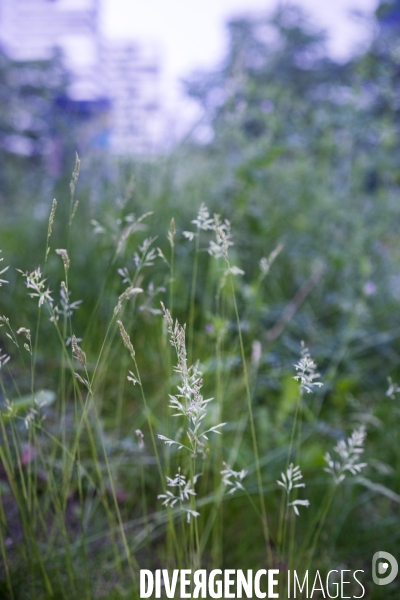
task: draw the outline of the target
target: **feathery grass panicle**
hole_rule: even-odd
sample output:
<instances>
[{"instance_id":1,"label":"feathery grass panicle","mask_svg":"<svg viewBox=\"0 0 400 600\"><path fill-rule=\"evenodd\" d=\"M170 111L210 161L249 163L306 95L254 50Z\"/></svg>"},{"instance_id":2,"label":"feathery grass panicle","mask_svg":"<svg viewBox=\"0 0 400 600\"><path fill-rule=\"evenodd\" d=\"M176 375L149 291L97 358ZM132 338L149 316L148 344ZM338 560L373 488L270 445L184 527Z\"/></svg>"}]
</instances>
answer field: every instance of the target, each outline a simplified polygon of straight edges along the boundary
<instances>
[{"instance_id":1,"label":"feathery grass panicle","mask_svg":"<svg viewBox=\"0 0 400 600\"><path fill-rule=\"evenodd\" d=\"M82 377L79 373L74 373L76 379L86 386L90 394L92 393L92 388L89 377L87 369L87 360L85 352L79 347L77 337L73 334L71 338L71 342L73 355L78 361L85 372L86 378Z\"/></svg>"},{"instance_id":2,"label":"feathery grass panicle","mask_svg":"<svg viewBox=\"0 0 400 600\"><path fill-rule=\"evenodd\" d=\"M71 226L77 211L79 204L79 200L74 201L76 187L79 177L81 162L77 152L76 154L75 163L74 171L73 171L70 183L70 194L71 200L70 215L69 226Z\"/></svg>"},{"instance_id":3,"label":"feathery grass panicle","mask_svg":"<svg viewBox=\"0 0 400 600\"><path fill-rule=\"evenodd\" d=\"M201 203L197 217L193 220L191 222L196 225L197 229L208 230L213 229L214 223L213 218L211 218L208 210L204 203Z\"/></svg>"},{"instance_id":4,"label":"feathery grass panicle","mask_svg":"<svg viewBox=\"0 0 400 600\"><path fill-rule=\"evenodd\" d=\"M292 491L297 488L305 488L305 483L299 483L303 477L299 466L294 467L293 463L291 463L286 471L286 474L282 472L281 477L282 479L277 481L278 485L279 485L285 489L287 500L287 506L292 508L296 515L299 516L298 506L303 506L308 507L310 504L308 500L296 499L290 502L290 496Z\"/></svg>"},{"instance_id":5,"label":"feathery grass panicle","mask_svg":"<svg viewBox=\"0 0 400 600\"><path fill-rule=\"evenodd\" d=\"M79 177L81 162L80 157L79 159L78 153L76 153L75 160L75 164L74 171L73 171L70 183L70 187L71 199L73 199L75 192L76 187Z\"/></svg>"},{"instance_id":6,"label":"feathery grass panicle","mask_svg":"<svg viewBox=\"0 0 400 600\"><path fill-rule=\"evenodd\" d=\"M167 325L167 329L170 335L170 342L176 351L178 362L174 369L180 376L181 383L178 387L178 393L174 395L169 395L170 402L169 406L177 412L172 416L183 416L187 422L187 427L186 431L189 447L179 441L168 438L162 435L157 436L169 446L176 444L179 449L186 448L194 457L200 452L204 457L208 452L206 445L208 439L207 434L212 433L220 434L219 429L227 423L217 424L206 430L201 430L201 425L207 414L207 406L214 398L204 399L201 393L203 382L202 375L197 364L188 367L185 334L185 326L180 325L178 321L174 323L170 313L161 301L162 308Z\"/></svg>"},{"instance_id":7,"label":"feathery grass panicle","mask_svg":"<svg viewBox=\"0 0 400 600\"><path fill-rule=\"evenodd\" d=\"M116 253L118 255L126 248L126 244L129 239L135 232L144 230L146 226L142 224L145 219L149 216L153 214L153 212L149 211L137 219L136 220L134 214L127 215L124 219L125 224L119 233L118 238Z\"/></svg>"},{"instance_id":8,"label":"feathery grass panicle","mask_svg":"<svg viewBox=\"0 0 400 600\"><path fill-rule=\"evenodd\" d=\"M4 274L9 268L8 266L4 268L0 271L0 276ZM0 288L3 284L8 283L8 281L0 278ZM0 262L2 262L4 260L1 256L0 258ZM2 252L0 249L0 253Z\"/></svg>"},{"instance_id":9,"label":"feathery grass panicle","mask_svg":"<svg viewBox=\"0 0 400 600\"><path fill-rule=\"evenodd\" d=\"M284 248L284 243L279 243L269 255L268 258L262 257L259 262L260 274L259 281L262 281L268 274L273 263L278 256Z\"/></svg>"},{"instance_id":10,"label":"feathery grass panicle","mask_svg":"<svg viewBox=\"0 0 400 600\"><path fill-rule=\"evenodd\" d=\"M167 237L170 244L171 248L174 248L175 243L174 240L176 233L175 220L176 219L172 218L170 223L170 227L168 231Z\"/></svg>"},{"instance_id":11,"label":"feathery grass panicle","mask_svg":"<svg viewBox=\"0 0 400 600\"><path fill-rule=\"evenodd\" d=\"M237 491L240 490L244 491L245 489L242 482L248 473L247 470L243 469L240 471L234 471L228 464L224 462L222 466L226 467L222 470L220 472L222 476L222 482L225 486L230 487L228 494L232 494Z\"/></svg>"},{"instance_id":12,"label":"feathery grass panicle","mask_svg":"<svg viewBox=\"0 0 400 600\"><path fill-rule=\"evenodd\" d=\"M0 369L4 367L10 360L10 356L5 353L2 354L2 350L0 347Z\"/></svg>"},{"instance_id":13,"label":"feathery grass panicle","mask_svg":"<svg viewBox=\"0 0 400 600\"><path fill-rule=\"evenodd\" d=\"M28 329L24 327L21 327L16 331L17 335L23 334L27 340L28 342L29 343L24 343L24 347L32 356L32 347L31 334L30 329Z\"/></svg>"},{"instance_id":14,"label":"feathery grass panicle","mask_svg":"<svg viewBox=\"0 0 400 600\"><path fill-rule=\"evenodd\" d=\"M67 250L65 249L57 249L55 250L56 254L60 256L63 262L65 271L68 272L68 271L70 267L70 261Z\"/></svg>"},{"instance_id":15,"label":"feathery grass panicle","mask_svg":"<svg viewBox=\"0 0 400 600\"><path fill-rule=\"evenodd\" d=\"M191 523L191 516L196 518L201 514L189 506L191 504L184 504L185 502L189 502L191 496L196 496L196 493L193 486L194 486L201 474L197 474L193 477L193 481L187 480L185 476L181 474L180 469L174 478L166 477L167 487L178 488L175 494L168 489L165 494L158 495L158 499L163 499L162 505L173 508L178 502L179 504L178 510L187 514L187 523Z\"/></svg>"},{"instance_id":16,"label":"feathery grass panicle","mask_svg":"<svg viewBox=\"0 0 400 600\"><path fill-rule=\"evenodd\" d=\"M128 300L132 298L138 294L143 293L143 289L138 287L130 286L119 296L118 302L115 308L114 309L114 316L118 315L121 311L123 306L124 301Z\"/></svg>"},{"instance_id":17,"label":"feathery grass panicle","mask_svg":"<svg viewBox=\"0 0 400 600\"><path fill-rule=\"evenodd\" d=\"M57 203L56 199L53 199L52 205L49 217L48 226L46 245L45 262L46 264L47 262L48 256L50 251L50 247L49 243L51 235L52 235L53 225L57 208Z\"/></svg>"},{"instance_id":18,"label":"feathery grass panicle","mask_svg":"<svg viewBox=\"0 0 400 600\"><path fill-rule=\"evenodd\" d=\"M48 225L47 239L48 241L52 234L53 225L57 208L57 200L53 199L51 211L50 213Z\"/></svg>"},{"instance_id":19,"label":"feathery grass panicle","mask_svg":"<svg viewBox=\"0 0 400 600\"><path fill-rule=\"evenodd\" d=\"M143 450L145 447L144 439L144 435L140 429L136 429L135 432L138 442L138 446L140 450Z\"/></svg>"},{"instance_id":20,"label":"feathery grass panicle","mask_svg":"<svg viewBox=\"0 0 400 600\"><path fill-rule=\"evenodd\" d=\"M19 334L24 334L27 340L30 341L31 341L31 334L30 330L24 327L20 327L17 331L16 333Z\"/></svg>"},{"instance_id":21,"label":"feathery grass panicle","mask_svg":"<svg viewBox=\"0 0 400 600\"><path fill-rule=\"evenodd\" d=\"M54 322L58 322L61 316L65 319L69 319L72 315L74 311L78 309L82 303L82 300L78 300L73 302L69 301L72 293L67 288L66 283L62 280L60 287L60 301L58 306L58 304L54 306L53 314L49 321Z\"/></svg>"},{"instance_id":22,"label":"feathery grass panicle","mask_svg":"<svg viewBox=\"0 0 400 600\"><path fill-rule=\"evenodd\" d=\"M216 235L216 241L210 240L209 248L208 251L210 255L216 258L223 257L227 263L229 261L228 254L229 247L234 245L233 244L230 223L227 219L223 222L213 226L214 231Z\"/></svg>"},{"instance_id":23,"label":"feathery grass panicle","mask_svg":"<svg viewBox=\"0 0 400 600\"><path fill-rule=\"evenodd\" d=\"M129 180L126 187L124 195L121 197L117 198L116 203L116 204L120 210L123 210L126 206L130 200L132 200L134 192L136 185L136 180L134 175L132 175Z\"/></svg>"},{"instance_id":24,"label":"feathery grass panicle","mask_svg":"<svg viewBox=\"0 0 400 600\"><path fill-rule=\"evenodd\" d=\"M15 334L11 326L9 318L8 318L4 315L0 317L0 328L4 326L5 325L8 330L7 332L6 330L6 335L12 342L17 348L19 348L19 344Z\"/></svg>"},{"instance_id":25,"label":"feathery grass panicle","mask_svg":"<svg viewBox=\"0 0 400 600\"><path fill-rule=\"evenodd\" d=\"M203 202L199 209L197 217L190 222L196 225L196 232L188 231L183 231L183 236L192 242L195 237L198 239L200 231L203 230L205 231L214 229L214 219L210 218L210 214L207 208Z\"/></svg>"},{"instance_id":26,"label":"feathery grass panicle","mask_svg":"<svg viewBox=\"0 0 400 600\"><path fill-rule=\"evenodd\" d=\"M340 440L334 448L334 452L338 455L338 459L333 459L328 451L324 458L328 466L323 469L330 474L331 474L336 485L342 482L345 478L348 471L353 475L357 475L367 466L367 462L360 462L360 456L364 451L364 443L366 435L366 431L364 426L360 426L358 429L354 430L352 434L347 440Z\"/></svg>"},{"instance_id":27,"label":"feathery grass panicle","mask_svg":"<svg viewBox=\"0 0 400 600\"><path fill-rule=\"evenodd\" d=\"M135 351L133 346L131 342L129 334L127 333L123 324L121 320L117 320L117 323L120 331L121 337L125 346L128 350L129 351L132 358L132 360L135 356Z\"/></svg>"},{"instance_id":28,"label":"feathery grass panicle","mask_svg":"<svg viewBox=\"0 0 400 600\"><path fill-rule=\"evenodd\" d=\"M73 355L78 361L85 370L86 366L87 360L85 352L79 347L77 339L75 335L73 334L71 339Z\"/></svg>"},{"instance_id":29,"label":"feathery grass panicle","mask_svg":"<svg viewBox=\"0 0 400 600\"><path fill-rule=\"evenodd\" d=\"M106 214L103 224L92 218L90 222L93 227L94 234L105 236L108 241L115 245L115 254L114 259L124 252L127 243L131 236L135 233L146 230L147 226L143 221L154 213L152 211L148 211L138 218L132 213L125 216L116 218L112 215Z\"/></svg>"},{"instance_id":30,"label":"feathery grass panicle","mask_svg":"<svg viewBox=\"0 0 400 600\"><path fill-rule=\"evenodd\" d=\"M51 308L53 304L53 299L51 296L51 292L49 288L46 289L46 283L47 279L43 279L40 267L31 272L24 272L18 269L17 270L25 279L25 286L29 289L34 291L29 293L30 298L39 298L38 302L38 306L41 307L46 301Z\"/></svg>"},{"instance_id":31,"label":"feathery grass panicle","mask_svg":"<svg viewBox=\"0 0 400 600\"><path fill-rule=\"evenodd\" d=\"M171 220L167 238L171 249L171 260L169 264L161 250L154 247L155 237L148 237L140 245L134 256L134 266L131 274L127 267L120 267L117 272L122 278L124 290L120 295L100 351L100 357L104 352L104 360L93 362L93 376L85 353L80 346L81 340L71 333L70 317L81 301L72 302L67 280L61 283L60 298L55 308L47 282L39 268L30 273L22 273L30 295L49 308L57 330L61 347L60 374L57 386L57 396L63 409L48 413L48 427L41 427L41 422L46 415L36 391L38 377L34 374L36 347L33 353L31 386L26 396L24 391L9 394L5 389L18 367L16 361L11 372L6 367L10 358L6 352L0 351L0 368L6 366L5 375L1 380L0 417L0 437L10 440L11 450L0 445L0 462L10 465L12 492L17 489L16 500L21 503L21 525L25 514L32 515L33 526L29 523L24 533L29 554L30 546L35 544L37 530L39 543L38 552L34 555L35 569L43 548L50 554L54 547L63 559L71 556L71 579L79 585L82 579L81 546L84 552L88 549L88 562L87 597L98 597L92 593L92 575L89 571L94 563L90 554L92 548L91 540L103 536L104 542L98 544L101 551L104 545L104 560L101 556L98 564L102 566L111 564L108 545L110 539L115 543L115 557L110 557L118 570L117 576L125 577L126 559L134 564L129 548L148 546L143 555L150 557L149 568L154 568L157 562L153 550L162 547L163 555L168 557L168 566L201 568L207 565L218 567L232 557L225 552L230 542L228 537L237 507L222 504L227 497L246 495L261 522L265 541L265 561L270 567L279 561L287 563L288 569L305 559L311 563L315 551L319 549L318 543L337 485L326 486L326 498L319 502L321 496L316 477L312 496L299 490L305 486L298 462L300 453L307 444L309 438L301 435L301 427L303 392L311 393L321 386L316 366L307 348L302 343L302 353L296 367L295 380L299 382L301 393L297 393L297 405L291 440L287 432L287 428L282 426L279 437L273 436L263 442L262 449L258 450L258 441L265 428L271 430L274 426L274 415L272 411L268 424L262 422L265 407L260 407L256 401L255 380L259 367L264 363L263 347L257 337L249 335L244 341L242 335L242 324L235 295L236 289L246 291L239 280L235 286L234 276L243 275L243 271L229 262L232 242L229 222L215 215L211 218L206 208L203 204L194 222L195 232L185 232L196 240L194 265L201 250L199 240L210 231L213 239L209 246L209 253L219 261L217 270L213 264L209 279L201 292L206 300L204 307L196 304L196 321L191 323L195 297L194 290L201 285L194 276L192 280L191 297L193 301L188 326L181 321L173 319L173 294L170 295L169 311L161 302L161 311L153 307L157 293L165 292L165 288L147 281L141 269L155 265L164 270L166 264L172 279L175 250L177 261L182 260L179 250L174 218ZM145 291L145 295L141 297L137 312L149 311L154 315L163 314L166 327L162 329L162 344L156 337L161 331L157 326L149 336L146 323L137 333L149 348L148 360L143 360L152 371L146 371L144 382L151 372L160 375L164 368L170 372L171 354L165 346L165 330L176 358L173 362L174 379L163 386L156 381L149 387L153 395L148 403L136 360L133 344L123 323L124 317L118 314L123 311L125 302ZM365 428L359 428L347 440L337 443L331 456L328 452L325 457L327 464L325 469L338 485L349 473L357 476L366 465L361 459L365 435ZM276 455L276 461L289 440L289 449L283 472L275 487L282 488L281 511L278 524L274 510L277 503L272 499L266 499L268 477L263 466ZM114 320L116 321L124 345L130 353L133 363L127 379L138 388L143 401L144 410L137 410L138 395L136 387L128 408L125 396L126 380L126 361L119 362L120 373L114 372L114 366L119 360L108 337L109 333L115 334ZM219 406L212 405L213 398L204 397L203 376L198 363L193 358L198 350L205 356L203 340L216 342L216 353L207 363ZM6 317L0 317L0 324L5 342L7 337L20 349L25 341L24 348L32 354L32 338L37 342L41 329L38 324L36 330L21 327L14 333ZM88 419L90 406L83 397L73 376L87 388L89 402L95 380L100 382L96 388L96 397L102 401L103 381L105 390L115 390L119 400L115 403L110 402L104 411L97 416L97 405ZM119 212L110 228L114 236L111 241L122 244L118 248L122 248L132 232L141 230L143 224L132 215L122 217ZM268 274L271 265L283 247L279 244L268 257L260 260L259 269L246 284L261 293L260 281ZM247 469L235 471L229 464L221 462L227 451L230 455L231 464L246 464L241 461L253 456L251 471L257 478L259 502L253 500L256 490L254 482L246 484ZM231 288L231 297L226 289L214 304L215 314L200 313L202 309L208 310L212 305L215 285L214 274L218 269ZM220 433L225 423L213 424L222 420L222 411L234 413L238 418L233 419L225 440L220 437L217 443L209 439L211 433ZM13 479L14 455L19 456L19 446L24 444L25 439L37 454L20 459L18 478ZM172 413L172 421L163 414L157 414L153 409L163 389ZM79 523L69 539L71 507L76 508L82 519L82 526L89 524L88 531L78 529ZM375 485L364 479L364 485L376 494L381 493L398 503L398 496L380 484ZM207 338L197 331L197 309L202 317L206 315L213 333ZM46 477L45 502L41 503L37 496L36 481L43 466ZM296 519L300 516L313 516L305 514L302 507L308 507L311 502L302 495L309 495L314 507L318 504L313 498L318 498L319 506L312 519ZM47 546L45 536L47 529L40 530L40 520L44 523L51 512L50 520L55 519L51 532L53 537ZM71 267L67 250L59 248L54 251L62 258L66 272ZM154 356L157 343L157 352L164 353L165 362L160 365L151 365L150 357ZM120 453L132 448L138 460L122 462ZM389 380L388 398L395 398L400 389L393 381ZM54 464L55 458L62 469L62 479L56 473L56 479L51 468L46 471L46 466ZM231 323L233 309L236 318L238 345L233 342L234 335ZM126 491L127 495L132 492L132 500L120 511L119 504ZM143 427L146 417L150 441L145 444L142 430L136 427ZM110 273L116 270L114 246L112 246L110 256ZM318 414L315 423L311 417L307 423L307 432L319 431L316 425ZM65 539L54 542L53 538L64 526L66 530ZM168 437L159 433L157 441L153 427L157 419L159 431L168 432ZM246 309L246 317L252 325L251 331L255 333L257 321L250 321L253 317ZM271 537L268 530L267 510L274 522ZM123 494L116 494L114 477L118 478L118 485L124 488ZM155 506L154 497L159 493L158 498L165 509L161 511ZM137 489L141 490L143 518L140 513ZM236 368L238 351L241 355L243 370ZM243 391L245 387L248 411L243 411ZM107 373L107 358L112 359L113 373ZM244 304L254 297L243 293L240 301ZM79 373L69 375L69 369L74 363ZM92 502L87 490L96 492L96 502ZM297 541L304 533L303 542L297 554ZM106 294L112 294L114 287L107 282ZM27 364L24 350L20 356L14 356ZM112 218L107 214L104 220L108 227ZM164 459L160 458L160 446L165 450ZM124 414L133 416L133 421L127 422ZM23 556L25 540L18 548ZM72 585L69 597L77 597ZM156 463L160 480L156 482L155 469ZM200 470L204 471L204 476L197 484ZM74 493L71 502L68 495L70 487ZM129 477L129 484L125 486L122 477ZM55 212L56 202L50 224L50 234ZM3 561L6 553L2 552L0 535L0 551ZM89 525L96 510L94 526ZM248 527L252 521L246 519L243 526ZM160 481L162 486L150 496ZM72 347L72 358L67 347L70 343ZM46 562L43 569L44 574L50 563ZM63 315L62 328L57 323ZM112 414L116 403L115 422ZM271 550L270 539L274 539L274 546ZM0 520L8 526L1 513ZM120 552L122 548L121 539L124 543L124 553ZM16 442L13 440L14 430L17 434ZM384 408L388 408L391 402L386 402ZM102 512L97 520L99 506ZM274 448L277 439L280 446ZM291 452L296 444L296 453ZM63 573L58 580L63 582ZM157 260L160 256L165 264ZM77 547L81 538L84 542ZM0 270L0 277L6 270ZM263 462L259 460L262 451ZM72 389L70 378L75 385ZM179 452L169 451L170 447ZM140 477L136 476L140 467ZM224 527L225 519L229 527ZM264 301L260 295L257 300ZM363 484L360 476L358 483ZM111 296L106 296L107 303ZM92 338L93 344L98 339ZM223 406L223 398L227 404ZM39 514L43 507L43 515ZM62 481L62 487L57 484Z\"/></svg>"},{"instance_id":32,"label":"feathery grass panicle","mask_svg":"<svg viewBox=\"0 0 400 600\"><path fill-rule=\"evenodd\" d=\"M71 215L70 220L70 225L71 225L73 221L76 214L77 210L79 206L79 200L75 200Z\"/></svg>"},{"instance_id":33,"label":"feathery grass panicle","mask_svg":"<svg viewBox=\"0 0 400 600\"><path fill-rule=\"evenodd\" d=\"M393 400L395 400L396 396L396 394L400 393L400 388L397 384L392 381L391 377L387 377L388 385L388 389L385 395Z\"/></svg>"},{"instance_id":34,"label":"feathery grass panicle","mask_svg":"<svg viewBox=\"0 0 400 600\"><path fill-rule=\"evenodd\" d=\"M324 384L314 380L320 377L320 374L315 372L317 367L311 357L309 350L302 340L301 344L302 348L301 353L301 357L298 363L293 366L299 374L293 377L295 380L300 382L300 390L302 394L304 390L308 393L311 393L315 387L320 387Z\"/></svg>"}]
</instances>

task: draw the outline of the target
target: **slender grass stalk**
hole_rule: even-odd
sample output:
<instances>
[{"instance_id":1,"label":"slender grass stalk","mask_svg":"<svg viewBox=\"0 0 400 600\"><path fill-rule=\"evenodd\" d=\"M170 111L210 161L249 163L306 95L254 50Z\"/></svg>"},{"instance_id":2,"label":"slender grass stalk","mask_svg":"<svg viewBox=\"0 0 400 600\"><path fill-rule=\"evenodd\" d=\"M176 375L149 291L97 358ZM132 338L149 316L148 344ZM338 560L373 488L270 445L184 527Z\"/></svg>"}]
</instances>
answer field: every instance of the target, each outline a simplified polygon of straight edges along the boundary
<instances>
[{"instance_id":1,"label":"slender grass stalk","mask_svg":"<svg viewBox=\"0 0 400 600\"><path fill-rule=\"evenodd\" d=\"M273 565L273 558L268 524L266 511L264 497L257 441L252 404L249 379L242 335L241 327L232 274L230 272L229 276L230 284L238 330L240 348L245 385L251 432L253 446L253 450L256 466L256 470L259 493L259 498L261 515L268 560L269 564ZM230 268L229 260L225 260L229 270Z\"/></svg>"},{"instance_id":2,"label":"slender grass stalk","mask_svg":"<svg viewBox=\"0 0 400 600\"><path fill-rule=\"evenodd\" d=\"M200 235L200 227L198 226L195 238L196 240L195 244L194 259L192 274L192 278L190 296L189 320L188 337L189 342L188 349L188 358L190 365L193 361L194 328L195 308L195 299L197 279L198 263L199 257Z\"/></svg>"}]
</instances>

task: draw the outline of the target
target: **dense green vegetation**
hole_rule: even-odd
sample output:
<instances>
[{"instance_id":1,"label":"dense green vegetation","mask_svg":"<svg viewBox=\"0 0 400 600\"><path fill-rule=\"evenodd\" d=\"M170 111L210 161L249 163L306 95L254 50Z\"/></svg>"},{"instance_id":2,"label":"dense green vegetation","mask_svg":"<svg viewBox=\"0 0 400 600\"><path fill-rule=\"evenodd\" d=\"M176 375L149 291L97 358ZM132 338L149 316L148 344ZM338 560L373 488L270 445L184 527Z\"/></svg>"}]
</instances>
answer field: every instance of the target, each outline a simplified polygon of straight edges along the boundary
<instances>
[{"instance_id":1,"label":"dense green vegetation","mask_svg":"<svg viewBox=\"0 0 400 600\"><path fill-rule=\"evenodd\" d=\"M13 156L3 146L5 187L0 199L0 272L7 266L0 291L1 402L0 435L0 598L135 598L137 568L266 568L363 569L366 598L396 598L400 589L398 581L384 588L373 587L370 576L372 554L381 549L398 555L400 486L399 336L398 311L399 284L399 53L398 30L382 27L364 54L341 66L324 54L323 39L296 8L286 8L267 21L243 19L229 23L230 45L224 65L212 74L196 74L186 83L188 94L204 106L204 119L196 134L167 156L105 164L97 155L81 156L69 187L74 139L66 138L63 175L56 181L44 172L44 162ZM347 470L345 480L335 484L324 457L361 427L366 431L361 470ZM297 494L311 506L298 505L299 517L277 483L292 463L300 466L306 488ZM185 329L188 366L199 360L203 385L182 367L182 337L172 349L162 302ZM179 469L196 491L183 506L163 507L167 477L173 478ZM303 339L316 363L323 386L308 391L296 379ZM207 411L200 431L227 423L206 439L187 434L194 408ZM12 131L11 104L2 98L2 129ZM169 399L181 385L185 409L169 408ZM167 447L158 434L191 448ZM53 224L49 230L52 195L58 199ZM225 462L229 464L235 489L227 483ZM8 74L13 67L4 60L0 65ZM215 399L202 408L200 396ZM46 128L37 138L50 135Z\"/></svg>"}]
</instances>

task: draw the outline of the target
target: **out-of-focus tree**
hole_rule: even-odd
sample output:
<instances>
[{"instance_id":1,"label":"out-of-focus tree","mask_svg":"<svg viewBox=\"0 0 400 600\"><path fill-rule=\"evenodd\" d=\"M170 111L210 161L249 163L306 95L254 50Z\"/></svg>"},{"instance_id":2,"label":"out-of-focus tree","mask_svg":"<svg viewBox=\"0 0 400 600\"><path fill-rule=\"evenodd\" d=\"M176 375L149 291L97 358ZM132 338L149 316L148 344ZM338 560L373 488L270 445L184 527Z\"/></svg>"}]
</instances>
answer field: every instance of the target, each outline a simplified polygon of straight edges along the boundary
<instances>
[{"instance_id":1,"label":"out-of-focus tree","mask_svg":"<svg viewBox=\"0 0 400 600\"><path fill-rule=\"evenodd\" d=\"M370 124L369 131L369 137L374 146L374 151L370 153L370 185L374 188L384 185L399 186L400 182L398 167L400 156L400 25L400 0L383 1L376 10L376 33L366 53L354 62L355 79L358 83L363 112Z\"/></svg>"},{"instance_id":2,"label":"out-of-focus tree","mask_svg":"<svg viewBox=\"0 0 400 600\"><path fill-rule=\"evenodd\" d=\"M399 191L398 86L398 35L387 35L380 28L366 51L342 64L331 60L324 47L324 35L313 28L300 9L286 6L269 18L247 17L230 22L227 56L220 69L209 74L197 73L186 84L189 95L200 102L204 110L203 129L208 134L191 146L197 154L198 185L211 210L231 216L247 274L257 274L260 260L281 241L286 247L279 259L281 277L276 284L271 276L270 284L286 298L291 297L324 265L324 275L310 301L311 311L302 310L290 325L299 336L304 329L316 331L320 340L334 330L348 334L348 323L359 321L352 311L363 304L367 295L379 286L385 309L379 308L369 324L370 315L365 311L365 321L355 335L362 335L362 326L388 331L392 325L388 316L395 296L393 284L400 257L394 248L395 235L399 225L398 196ZM266 318L267 328L284 309L275 305Z\"/></svg>"},{"instance_id":3,"label":"out-of-focus tree","mask_svg":"<svg viewBox=\"0 0 400 600\"><path fill-rule=\"evenodd\" d=\"M342 86L348 84L349 78L348 70L330 59L324 50L325 35L311 27L303 12L294 6L279 9L272 18L243 18L232 21L228 24L229 34L229 46L227 56L221 70L208 75L199 73L187 82L187 93L200 102L205 110L208 121L218 139L226 131L232 132L232 126L240 131L247 141L267 135L277 141L284 139L289 142L295 130L296 140L302 131L307 133L302 142L310 142L310 129L301 125L310 125L310 115L317 114L316 108L336 100Z\"/></svg>"}]
</instances>

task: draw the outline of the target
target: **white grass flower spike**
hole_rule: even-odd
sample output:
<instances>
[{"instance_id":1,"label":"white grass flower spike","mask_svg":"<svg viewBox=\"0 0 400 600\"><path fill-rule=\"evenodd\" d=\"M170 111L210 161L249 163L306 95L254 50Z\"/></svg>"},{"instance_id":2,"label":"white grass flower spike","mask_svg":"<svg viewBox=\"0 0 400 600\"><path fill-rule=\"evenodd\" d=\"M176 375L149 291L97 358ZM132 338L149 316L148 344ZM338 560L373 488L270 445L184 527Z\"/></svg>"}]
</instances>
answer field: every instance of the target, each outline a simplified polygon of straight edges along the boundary
<instances>
[{"instance_id":1,"label":"white grass flower spike","mask_svg":"<svg viewBox=\"0 0 400 600\"><path fill-rule=\"evenodd\" d=\"M4 268L0 271L0 276L4 274L9 268L8 266ZM0 286L1 288L2 284L8 283L8 281L0 278ZM1 262L5 259L1 258L0 257L0 262ZM0 252L1 254L1 249Z\"/></svg>"},{"instance_id":2,"label":"white grass flower spike","mask_svg":"<svg viewBox=\"0 0 400 600\"><path fill-rule=\"evenodd\" d=\"M366 435L365 428L366 427L362 426L355 430L347 440L340 440L334 448L335 453L339 456L336 460L331 457L330 453L326 453L325 460L328 466L323 469L332 475L334 481L337 485L343 481L346 476L346 472L349 472L353 475L358 475L363 468L367 466L367 462L360 462L360 456L364 451L364 443Z\"/></svg>"},{"instance_id":3,"label":"white grass flower spike","mask_svg":"<svg viewBox=\"0 0 400 600\"><path fill-rule=\"evenodd\" d=\"M278 485L279 485L285 489L287 498L287 506L292 507L297 517L300 514L298 508L299 506L303 506L308 507L310 503L306 500L296 499L290 502L290 495L293 490L297 488L304 488L306 483L299 483L303 478L301 471L299 466L294 467L293 463L291 463L286 471L285 475L282 471L281 476L282 480L277 481Z\"/></svg>"},{"instance_id":4,"label":"white grass flower spike","mask_svg":"<svg viewBox=\"0 0 400 600\"><path fill-rule=\"evenodd\" d=\"M188 425L186 431L188 445L159 434L158 438L169 446L178 445L178 449L185 448L191 452L192 456L196 456L200 452L204 457L207 452L206 445L208 440L207 433L221 434L219 430L226 423L221 423L205 430L201 428L203 420L207 414L207 406L214 398L204 399L201 393L203 382L197 363L188 367L185 334L186 330L185 326L180 325L178 321L174 322L168 309L161 303L170 336L170 342L176 351L178 363L174 368L175 372L179 374L182 383L177 386L179 392L174 395L169 395L170 402L169 406L176 411L173 416L181 416L187 419Z\"/></svg>"},{"instance_id":5,"label":"white grass flower spike","mask_svg":"<svg viewBox=\"0 0 400 600\"><path fill-rule=\"evenodd\" d=\"M232 494L239 490L246 491L242 483L248 472L244 468L240 471L234 471L227 463L223 463L225 468L225 469L221 471L222 479L223 484L230 488L227 494Z\"/></svg>"},{"instance_id":6,"label":"white grass flower spike","mask_svg":"<svg viewBox=\"0 0 400 600\"><path fill-rule=\"evenodd\" d=\"M193 483L189 480L188 482L185 476L180 473L180 468L174 478L166 477L167 483L167 487L178 488L178 490L174 493L169 490L167 490L165 494L158 495L158 499L163 499L163 506L167 506L173 509L178 502L179 504L180 510L187 514L187 522L190 523L192 517L198 517L200 513L191 508L188 504L184 504L184 502L189 502L191 496L197 496L193 486L201 475L202 474L196 474L193 479Z\"/></svg>"},{"instance_id":7,"label":"white grass flower spike","mask_svg":"<svg viewBox=\"0 0 400 600\"><path fill-rule=\"evenodd\" d=\"M302 348L301 353L301 357L298 363L294 365L295 368L298 373L294 378L295 380L300 382L300 390L302 394L305 390L308 393L313 392L315 387L322 387L322 383L314 380L320 377L320 374L315 372L317 367L312 358L307 347L306 348L304 342L301 343Z\"/></svg>"}]
</instances>

